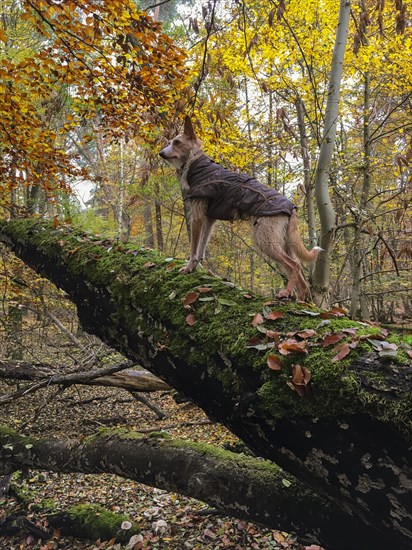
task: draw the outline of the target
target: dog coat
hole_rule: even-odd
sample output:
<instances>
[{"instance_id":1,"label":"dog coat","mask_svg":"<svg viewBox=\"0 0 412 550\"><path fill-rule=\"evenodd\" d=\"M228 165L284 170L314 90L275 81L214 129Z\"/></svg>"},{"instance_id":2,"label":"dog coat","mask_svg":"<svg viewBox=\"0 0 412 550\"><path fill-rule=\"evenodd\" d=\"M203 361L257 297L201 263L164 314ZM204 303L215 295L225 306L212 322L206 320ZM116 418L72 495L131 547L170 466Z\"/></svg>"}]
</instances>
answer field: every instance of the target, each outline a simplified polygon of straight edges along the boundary
<instances>
[{"instance_id":1,"label":"dog coat","mask_svg":"<svg viewBox=\"0 0 412 550\"><path fill-rule=\"evenodd\" d=\"M246 219L252 216L260 217L284 214L290 217L296 206L279 192L260 183L253 178L244 174L233 172L216 163L206 156L201 156L193 161L187 172L187 181L189 188L185 199L199 198L209 200L207 214L208 218L223 220Z\"/></svg>"}]
</instances>

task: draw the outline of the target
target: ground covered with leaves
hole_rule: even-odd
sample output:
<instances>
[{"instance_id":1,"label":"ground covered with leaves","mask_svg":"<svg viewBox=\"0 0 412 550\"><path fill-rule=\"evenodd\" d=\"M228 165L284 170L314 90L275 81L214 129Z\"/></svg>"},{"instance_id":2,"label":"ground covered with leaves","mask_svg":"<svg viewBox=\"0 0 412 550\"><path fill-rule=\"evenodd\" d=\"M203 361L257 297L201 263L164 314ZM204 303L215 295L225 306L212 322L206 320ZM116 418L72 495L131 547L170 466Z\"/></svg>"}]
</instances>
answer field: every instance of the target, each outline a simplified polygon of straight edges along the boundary
<instances>
[{"instance_id":1,"label":"ground covered with leaves","mask_svg":"<svg viewBox=\"0 0 412 550\"><path fill-rule=\"evenodd\" d=\"M8 495L0 501L0 525L8 517L25 518L51 535L51 539L41 541L28 529L21 528L13 535L0 537L0 549L106 549L225 549L285 549L294 550L301 548L291 536L231 517L226 517L221 513L196 500L147 486L112 475L61 474L46 472L27 471L13 475L11 489ZM2 423L23 432L41 436L80 437L94 433L101 427L121 427L144 432L162 429L174 437L232 448L239 442L221 426L212 422L191 402L177 404L170 393L162 392L151 394L150 398L167 413L167 417L161 420L124 390L107 388L76 386L61 392L53 388L35 394L22 402L16 402L2 407ZM64 511L76 504L96 504L116 514L123 514L140 529L123 544L113 540L88 540L71 537L50 525L49 515ZM4 393L12 388L3 386Z\"/></svg>"}]
</instances>

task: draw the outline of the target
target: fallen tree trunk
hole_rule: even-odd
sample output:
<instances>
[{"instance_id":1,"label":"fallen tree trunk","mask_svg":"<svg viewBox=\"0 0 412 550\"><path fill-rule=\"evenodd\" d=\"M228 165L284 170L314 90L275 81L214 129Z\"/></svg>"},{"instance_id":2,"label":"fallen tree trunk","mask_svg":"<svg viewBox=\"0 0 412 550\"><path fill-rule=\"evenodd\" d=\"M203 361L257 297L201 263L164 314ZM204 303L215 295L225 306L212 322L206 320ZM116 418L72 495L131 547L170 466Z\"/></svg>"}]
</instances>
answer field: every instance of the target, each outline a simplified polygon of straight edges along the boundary
<instances>
[{"instance_id":1,"label":"fallen tree trunk","mask_svg":"<svg viewBox=\"0 0 412 550\"><path fill-rule=\"evenodd\" d=\"M178 492L205 502L229 515L263 523L270 527L296 533L301 541L309 544L321 542L328 547L347 550L347 545L335 543L336 535L345 521L346 537L356 538L362 528L357 519L347 522L345 513L335 505L311 491L304 485L270 462L242 456L207 445L172 439L159 433L145 436L123 430L106 430L85 440L34 439L0 427L0 474L23 468L33 468L60 472L111 473L172 492ZM369 539L370 544L378 541ZM96 532L94 538L100 537Z\"/></svg>"},{"instance_id":2,"label":"fallen tree trunk","mask_svg":"<svg viewBox=\"0 0 412 550\"><path fill-rule=\"evenodd\" d=\"M367 327L343 317L340 311L323 314L306 304L280 303L265 306L263 298L253 298L223 281L201 272L185 276L179 274L177 267L154 252L129 247L121 243L106 243L72 230L31 220L17 220L2 224L1 238L25 262L65 290L76 305L83 327L189 396L210 415L224 424L244 441L256 454L274 461L343 508L351 522L357 517L363 524L356 541L345 541L350 548L365 548L365 541L375 533L379 534L382 548L410 548L412 540L411 396L412 372L407 353L386 340L379 328ZM334 350L330 343L339 340L342 347ZM342 531L336 534L337 541L346 535Z\"/></svg>"}]
</instances>

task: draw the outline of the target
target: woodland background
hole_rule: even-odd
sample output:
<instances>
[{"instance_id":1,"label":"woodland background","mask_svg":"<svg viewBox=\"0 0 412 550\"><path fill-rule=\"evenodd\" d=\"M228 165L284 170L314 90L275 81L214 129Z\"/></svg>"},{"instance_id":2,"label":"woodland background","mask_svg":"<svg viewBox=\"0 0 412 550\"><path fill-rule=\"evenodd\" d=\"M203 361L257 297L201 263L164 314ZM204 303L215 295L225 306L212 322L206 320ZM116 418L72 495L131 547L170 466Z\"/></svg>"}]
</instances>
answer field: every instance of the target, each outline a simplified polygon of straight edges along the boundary
<instances>
[{"instance_id":1,"label":"woodland background","mask_svg":"<svg viewBox=\"0 0 412 550\"><path fill-rule=\"evenodd\" d=\"M182 199L175 174L158 158L158 151L181 129L183 117L189 113L209 155L226 166L246 172L287 195L300 207L301 231L309 248L319 242L321 229L316 207L315 177L324 128L330 71L340 4L333 0L308 0L303 10L301 1L172 1L153 5L123 1L0 0L0 211L2 219L33 217L53 219L54 228L75 226L99 236L108 249L118 240L161 251L171 261L188 256L188 236ZM334 152L328 172L328 191L336 217L330 261L329 305L347 308L353 318L410 327L412 316L412 203L412 25L410 0L356 0L351 3L347 45L344 58ZM97 341L80 331L74 307L60 290L34 273L3 246L0 250L0 359L59 364L62 373L83 370L113 362L110 353ZM208 268L247 290L271 296L283 283L277 270L260 259L250 246L248 224L220 223L209 246Z\"/></svg>"}]
</instances>

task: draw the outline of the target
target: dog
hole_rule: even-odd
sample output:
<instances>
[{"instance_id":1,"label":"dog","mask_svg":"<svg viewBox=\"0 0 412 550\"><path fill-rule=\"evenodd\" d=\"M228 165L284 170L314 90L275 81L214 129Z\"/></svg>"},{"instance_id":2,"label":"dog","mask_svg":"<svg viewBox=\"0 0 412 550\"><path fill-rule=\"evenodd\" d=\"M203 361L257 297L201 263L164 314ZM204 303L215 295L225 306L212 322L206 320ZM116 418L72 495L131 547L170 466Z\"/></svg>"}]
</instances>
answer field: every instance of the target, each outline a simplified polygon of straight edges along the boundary
<instances>
[{"instance_id":1,"label":"dog","mask_svg":"<svg viewBox=\"0 0 412 550\"><path fill-rule=\"evenodd\" d=\"M197 137L190 117L186 116L183 133L178 135L159 153L160 157L176 169L184 200L190 200L190 256L186 266L179 271L186 274L194 271L204 256L216 220L250 219L252 223L252 234L255 247L264 258L275 261L287 277L287 287L276 294L277 299L290 299L295 291L299 301L305 300L308 290L308 285L303 275L301 262L308 263L314 262L322 248L316 247L309 251L304 245L298 229L298 218L295 205L281 194L246 175L229 171L211 160L202 149L202 143Z\"/></svg>"}]
</instances>

